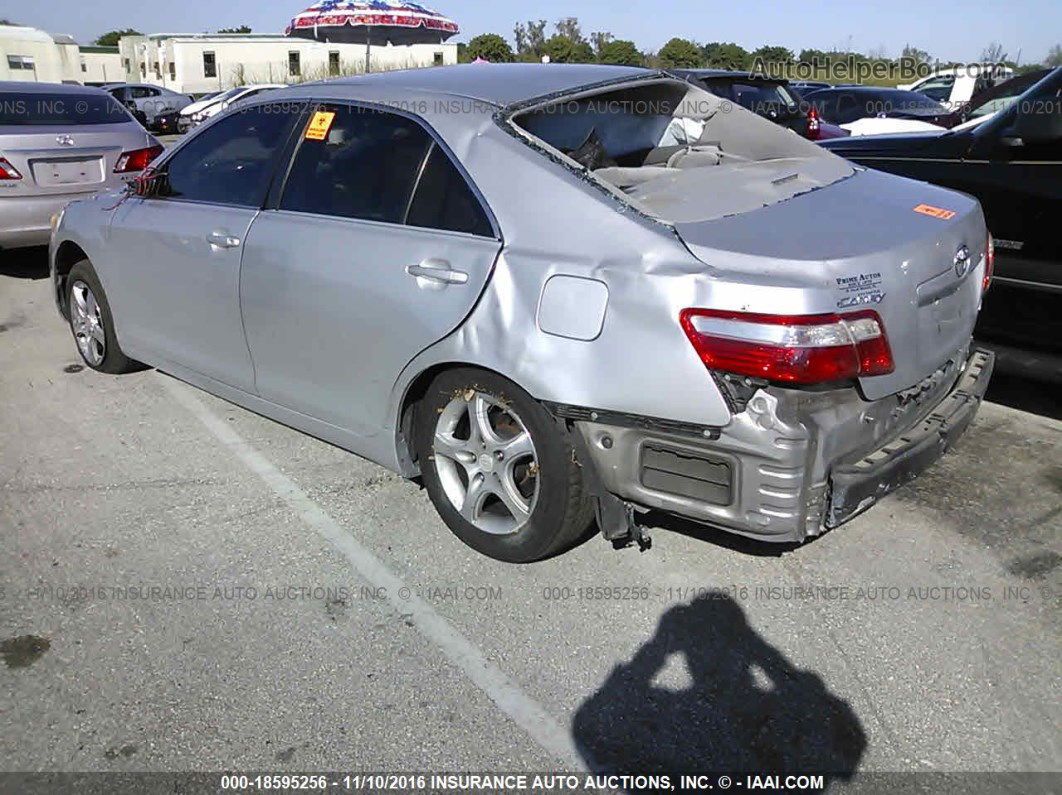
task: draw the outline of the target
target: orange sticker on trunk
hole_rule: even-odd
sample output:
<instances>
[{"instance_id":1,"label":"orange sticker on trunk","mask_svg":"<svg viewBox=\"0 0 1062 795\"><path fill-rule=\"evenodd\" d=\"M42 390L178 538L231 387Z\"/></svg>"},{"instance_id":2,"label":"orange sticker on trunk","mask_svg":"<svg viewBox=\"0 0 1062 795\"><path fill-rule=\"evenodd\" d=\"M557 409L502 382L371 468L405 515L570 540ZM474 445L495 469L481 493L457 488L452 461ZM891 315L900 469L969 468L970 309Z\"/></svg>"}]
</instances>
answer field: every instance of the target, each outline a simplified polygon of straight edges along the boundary
<instances>
[{"instance_id":1,"label":"orange sticker on trunk","mask_svg":"<svg viewBox=\"0 0 1062 795\"><path fill-rule=\"evenodd\" d=\"M924 204L920 204L913 209L916 212L943 220L948 220L955 217L956 213L949 210Z\"/></svg>"},{"instance_id":2,"label":"orange sticker on trunk","mask_svg":"<svg viewBox=\"0 0 1062 795\"><path fill-rule=\"evenodd\" d=\"M335 112L319 111L313 115L310 121L305 134L305 139L321 141L325 139L335 118Z\"/></svg>"}]
</instances>

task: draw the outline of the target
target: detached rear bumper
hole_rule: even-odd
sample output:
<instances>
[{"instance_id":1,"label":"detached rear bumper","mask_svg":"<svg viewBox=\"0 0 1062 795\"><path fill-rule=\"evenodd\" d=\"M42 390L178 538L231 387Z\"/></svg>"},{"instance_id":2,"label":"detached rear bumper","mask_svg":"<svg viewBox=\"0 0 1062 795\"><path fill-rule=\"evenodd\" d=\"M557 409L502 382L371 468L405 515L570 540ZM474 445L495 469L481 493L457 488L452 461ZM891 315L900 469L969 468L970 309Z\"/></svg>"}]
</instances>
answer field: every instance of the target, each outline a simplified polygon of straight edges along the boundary
<instances>
[{"instance_id":1,"label":"detached rear bumper","mask_svg":"<svg viewBox=\"0 0 1062 795\"><path fill-rule=\"evenodd\" d=\"M677 423L554 406L554 413L570 421L581 436L580 455L593 470L592 477L602 490L637 507L660 510L763 541L797 543L839 525L922 472L949 448L973 419L991 375L995 356L986 350L969 353L965 346L919 385L879 400L866 402L853 387L818 392L770 387L757 391L723 428L686 428Z\"/></svg>"},{"instance_id":2,"label":"detached rear bumper","mask_svg":"<svg viewBox=\"0 0 1062 795\"><path fill-rule=\"evenodd\" d=\"M825 521L827 527L832 528L846 521L872 505L882 497L918 476L942 455L965 431L973 420L988 386L994 365L995 355L989 351L979 350L968 360L966 368L953 388L928 416L914 427L870 453L837 462L831 472L831 494Z\"/></svg>"}]
</instances>

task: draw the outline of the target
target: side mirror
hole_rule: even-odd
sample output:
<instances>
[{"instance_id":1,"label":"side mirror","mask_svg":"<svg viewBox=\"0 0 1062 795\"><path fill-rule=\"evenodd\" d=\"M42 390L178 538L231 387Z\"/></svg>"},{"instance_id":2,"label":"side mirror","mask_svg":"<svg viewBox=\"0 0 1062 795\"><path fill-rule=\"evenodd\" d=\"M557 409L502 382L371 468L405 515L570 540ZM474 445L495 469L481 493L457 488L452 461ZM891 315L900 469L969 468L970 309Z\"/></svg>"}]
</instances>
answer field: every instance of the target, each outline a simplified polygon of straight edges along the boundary
<instances>
[{"instance_id":1,"label":"side mirror","mask_svg":"<svg viewBox=\"0 0 1062 795\"><path fill-rule=\"evenodd\" d=\"M1004 132L1004 140L1020 139L1021 143L1026 145L1031 144L1045 143L1062 140L1062 99L1048 99L1040 101L1032 100L1021 104L1018 114L1013 125Z\"/></svg>"},{"instance_id":2,"label":"side mirror","mask_svg":"<svg viewBox=\"0 0 1062 795\"><path fill-rule=\"evenodd\" d=\"M164 180L165 174L150 168L149 167L131 181L131 186L133 194L139 197L145 198L158 195L160 191L161 184Z\"/></svg>"}]
</instances>

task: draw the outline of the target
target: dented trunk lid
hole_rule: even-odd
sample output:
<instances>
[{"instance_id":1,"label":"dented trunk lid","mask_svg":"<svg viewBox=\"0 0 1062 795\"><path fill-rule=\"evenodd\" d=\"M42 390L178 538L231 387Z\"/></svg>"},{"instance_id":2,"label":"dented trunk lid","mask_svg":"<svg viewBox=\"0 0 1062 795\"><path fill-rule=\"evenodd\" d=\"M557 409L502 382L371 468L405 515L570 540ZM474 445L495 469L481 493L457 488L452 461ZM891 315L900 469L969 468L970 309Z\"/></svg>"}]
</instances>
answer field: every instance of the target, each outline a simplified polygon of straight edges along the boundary
<instances>
[{"instance_id":1,"label":"dented trunk lid","mask_svg":"<svg viewBox=\"0 0 1062 795\"><path fill-rule=\"evenodd\" d=\"M711 267L711 276L730 282L748 281L750 287L740 306L718 307L781 314L813 314L871 309L881 315L896 366L892 374L859 379L865 397L875 400L916 385L969 344L980 303L987 232L979 203L967 195L876 171L858 171L851 177L756 210L713 220L674 223L677 233L694 255ZM765 306L757 300L757 285L789 286L790 306Z\"/></svg>"}]
</instances>

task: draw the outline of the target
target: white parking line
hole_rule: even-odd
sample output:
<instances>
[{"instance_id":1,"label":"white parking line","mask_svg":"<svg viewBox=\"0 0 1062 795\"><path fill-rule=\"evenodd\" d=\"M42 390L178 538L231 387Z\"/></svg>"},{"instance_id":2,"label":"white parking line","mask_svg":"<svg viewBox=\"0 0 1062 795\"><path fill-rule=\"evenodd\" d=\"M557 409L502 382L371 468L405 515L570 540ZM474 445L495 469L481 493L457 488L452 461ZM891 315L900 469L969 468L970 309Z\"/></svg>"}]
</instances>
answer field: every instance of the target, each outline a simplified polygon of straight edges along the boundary
<instances>
[{"instance_id":1,"label":"white parking line","mask_svg":"<svg viewBox=\"0 0 1062 795\"><path fill-rule=\"evenodd\" d=\"M254 472L304 521L346 558L357 573L371 585L385 589L388 600L400 613L411 616L416 628L424 635L507 715L527 732L538 745L558 759L566 770L586 770L570 734L540 705L487 659L482 652L427 603L416 596L403 581L311 499L289 478L224 422L219 419L192 393L191 388L170 377L163 376L162 381L178 402L196 416L216 438ZM402 599L399 593L408 593L412 598Z\"/></svg>"}]
</instances>

